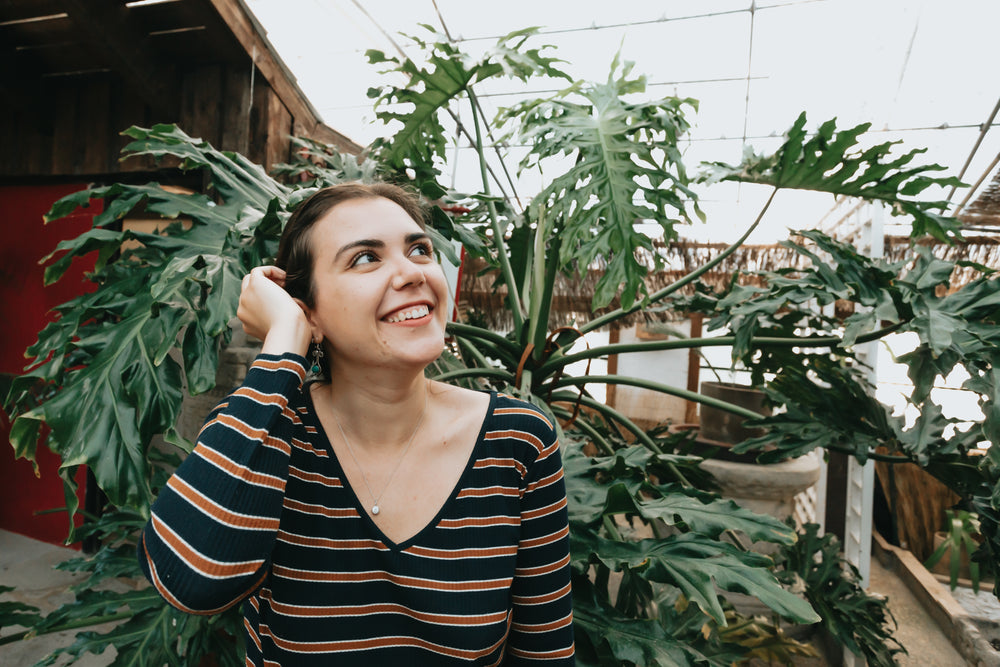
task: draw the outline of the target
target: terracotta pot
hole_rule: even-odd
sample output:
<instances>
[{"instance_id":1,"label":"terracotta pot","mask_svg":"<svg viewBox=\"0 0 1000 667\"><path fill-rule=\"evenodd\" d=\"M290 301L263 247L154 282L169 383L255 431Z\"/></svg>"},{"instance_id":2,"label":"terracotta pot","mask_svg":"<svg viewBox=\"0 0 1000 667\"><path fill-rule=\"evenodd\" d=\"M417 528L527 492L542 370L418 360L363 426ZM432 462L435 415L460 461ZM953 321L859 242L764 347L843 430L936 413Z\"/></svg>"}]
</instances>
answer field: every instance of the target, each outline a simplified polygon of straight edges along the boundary
<instances>
[{"instance_id":1,"label":"terracotta pot","mask_svg":"<svg viewBox=\"0 0 1000 667\"><path fill-rule=\"evenodd\" d=\"M709 440L735 444L764 433L762 429L750 429L743 426L747 418L703 404L700 407L700 437ZM770 407L764 405L765 394L761 391L746 386L729 383L706 381L701 383L701 393L705 396L731 403L768 417L771 413Z\"/></svg>"}]
</instances>

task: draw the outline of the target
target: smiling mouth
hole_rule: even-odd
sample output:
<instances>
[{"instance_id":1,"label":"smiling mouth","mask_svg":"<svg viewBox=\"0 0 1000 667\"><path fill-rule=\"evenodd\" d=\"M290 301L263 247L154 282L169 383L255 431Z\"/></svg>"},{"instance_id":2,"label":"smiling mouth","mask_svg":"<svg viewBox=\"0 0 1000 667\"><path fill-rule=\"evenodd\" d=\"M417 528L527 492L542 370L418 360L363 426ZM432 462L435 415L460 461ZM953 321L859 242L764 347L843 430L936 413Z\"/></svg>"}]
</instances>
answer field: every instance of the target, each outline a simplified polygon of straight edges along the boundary
<instances>
[{"instance_id":1,"label":"smiling mouth","mask_svg":"<svg viewBox=\"0 0 1000 667\"><path fill-rule=\"evenodd\" d=\"M421 318L429 315L431 309L426 305L420 305L400 310L395 312L383 318L385 322L396 323Z\"/></svg>"}]
</instances>

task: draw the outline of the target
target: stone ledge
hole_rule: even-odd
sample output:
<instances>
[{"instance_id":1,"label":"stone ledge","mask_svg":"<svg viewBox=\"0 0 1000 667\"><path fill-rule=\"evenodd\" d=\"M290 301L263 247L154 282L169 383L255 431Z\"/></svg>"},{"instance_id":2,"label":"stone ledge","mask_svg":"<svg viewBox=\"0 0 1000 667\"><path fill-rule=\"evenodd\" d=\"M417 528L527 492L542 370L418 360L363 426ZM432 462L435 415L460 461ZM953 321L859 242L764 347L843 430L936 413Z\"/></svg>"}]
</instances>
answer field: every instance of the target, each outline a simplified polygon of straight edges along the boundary
<instances>
[{"instance_id":1,"label":"stone ledge","mask_svg":"<svg viewBox=\"0 0 1000 667\"><path fill-rule=\"evenodd\" d=\"M916 558L910 551L891 545L879 534L873 532L872 543L872 553L886 569L891 571L904 583L960 654L967 660L967 664L973 667L1000 667L1000 652L994 649L980 631L975 622L951 594L947 587L937 580Z\"/></svg>"}]
</instances>

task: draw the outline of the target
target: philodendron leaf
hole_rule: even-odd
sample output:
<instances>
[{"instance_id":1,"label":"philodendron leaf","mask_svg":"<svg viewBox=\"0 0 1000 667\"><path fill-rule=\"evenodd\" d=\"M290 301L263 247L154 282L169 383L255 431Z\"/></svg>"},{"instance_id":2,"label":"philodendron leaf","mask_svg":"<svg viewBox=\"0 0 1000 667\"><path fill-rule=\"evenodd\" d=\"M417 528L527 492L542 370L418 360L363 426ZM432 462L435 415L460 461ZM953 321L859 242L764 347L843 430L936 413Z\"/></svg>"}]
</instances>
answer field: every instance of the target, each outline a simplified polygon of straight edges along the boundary
<instances>
[{"instance_id":1,"label":"philodendron leaf","mask_svg":"<svg viewBox=\"0 0 1000 667\"><path fill-rule=\"evenodd\" d=\"M583 634L596 651L607 651L623 664L631 664L652 667L675 667L699 664L689 657L687 642L677 640L668 633L656 619L629 618L600 598L589 581L581 578L573 581L574 626L577 632L577 643L582 644ZM587 664L578 657L579 664Z\"/></svg>"},{"instance_id":2,"label":"philodendron leaf","mask_svg":"<svg viewBox=\"0 0 1000 667\"><path fill-rule=\"evenodd\" d=\"M434 35L437 41L427 44L416 38L410 38L424 49L425 64L421 66L406 58L389 57L377 50L369 50L366 55L371 64L388 64L387 71L403 75L407 82L403 87L389 86L382 90L370 90L369 95L377 98L376 107L384 106L376 115L384 124L399 123L402 127L389 139L379 139L373 145L373 154L384 166L397 171L412 169L416 172L419 187L426 176L432 178L437 175L436 160L444 160L447 141L439 116L456 98L468 92L472 84L494 76L505 75L524 80L529 76L540 75L569 78L555 67L557 60L543 55L540 49L521 49L526 38L534 33L535 29L527 29L501 37L496 46L479 59L474 59L460 51L443 36Z\"/></svg>"},{"instance_id":3,"label":"philodendron leaf","mask_svg":"<svg viewBox=\"0 0 1000 667\"><path fill-rule=\"evenodd\" d=\"M213 188L226 205L249 203L262 211L273 197L287 199L289 189L268 176L263 168L239 154L219 151L203 140L190 137L175 125L159 124L149 129L132 126L122 134L134 139L122 150L126 157L137 155L150 155L156 158L169 156L182 159L181 169L203 169L208 173Z\"/></svg>"},{"instance_id":4,"label":"philodendron leaf","mask_svg":"<svg viewBox=\"0 0 1000 667\"><path fill-rule=\"evenodd\" d=\"M118 323L110 324L80 343L102 348L88 366L70 373L61 391L41 406L45 422L51 427L48 446L62 457L62 466L89 465L98 483L115 505L146 508L152 499L149 483L149 466L145 454L150 438L171 426L179 413L181 399L181 382L179 366L169 356L157 365L154 349L161 340L175 340L180 329L163 329L164 319L153 317L148 308Z\"/></svg>"},{"instance_id":5,"label":"philodendron leaf","mask_svg":"<svg viewBox=\"0 0 1000 667\"><path fill-rule=\"evenodd\" d=\"M13 601L0 601L0 630L14 626L30 627L33 626L41 620L40 610L36 607L24 603ZM14 591L16 589L6 586L0 586L0 595ZM4 634L8 633L0 633L0 638Z\"/></svg>"},{"instance_id":6,"label":"philodendron leaf","mask_svg":"<svg viewBox=\"0 0 1000 667\"><path fill-rule=\"evenodd\" d=\"M648 580L674 586L721 625L726 625L725 614L719 601L717 589L753 596L778 614L799 623L812 623L820 620L807 602L782 588L768 569L773 563L767 556L741 550L730 544L690 533L634 542L623 542L607 540L587 530L573 530L570 536L571 556L574 561L600 562L613 571L629 568Z\"/></svg>"},{"instance_id":7,"label":"philodendron leaf","mask_svg":"<svg viewBox=\"0 0 1000 667\"><path fill-rule=\"evenodd\" d=\"M509 110L505 116L518 119L520 139L531 144L531 154L522 162L522 168L538 166L551 157L570 156L574 165L565 173L555 178L535 199L535 207L545 207L546 215L558 228L561 241L558 263L565 272L584 271L599 265L604 270L594 289L593 308L605 307L621 290L621 306L628 308L645 289L643 279L648 270L635 258L638 251L650 257L656 270L662 267L662 260L654 250L652 240L635 226L639 221L653 221L661 227L668 242L676 237L675 224L688 220L688 208L694 206L695 196L686 186L687 178L675 144L689 127L682 108L697 105L693 100L672 97L639 103L626 102L625 96L645 90L644 77L630 77L631 63L620 66L616 56L607 83L575 85L549 99L528 101Z\"/></svg>"},{"instance_id":8,"label":"philodendron leaf","mask_svg":"<svg viewBox=\"0 0 1000 667\"><path fill-rule=\"evenodd\" d=\"M955 177L939 178L928 176L929 172L942 171L946 168L936 164L917 166L910 165L923 149L912 150L901 155L893 154L894 143L885 143L862 149L860 140L871 124L864 124L838 131L834 119L823 123L811 138L805 129L806 115L802 113L785 136L785 142L774 154L760 155L749 150L740 164L708 163L701 179L708 183L729 180L770 185L774 187L828 192L837 196L847 196L887 204L893 215L911 215L914 219L911 234L915 238L929 234L942 241L950 241L959 236L959 222L941 214L948 204L944 201L922 201L913 198L931 186L947 187L964 185Z\"/></svg>"}]
</instances>

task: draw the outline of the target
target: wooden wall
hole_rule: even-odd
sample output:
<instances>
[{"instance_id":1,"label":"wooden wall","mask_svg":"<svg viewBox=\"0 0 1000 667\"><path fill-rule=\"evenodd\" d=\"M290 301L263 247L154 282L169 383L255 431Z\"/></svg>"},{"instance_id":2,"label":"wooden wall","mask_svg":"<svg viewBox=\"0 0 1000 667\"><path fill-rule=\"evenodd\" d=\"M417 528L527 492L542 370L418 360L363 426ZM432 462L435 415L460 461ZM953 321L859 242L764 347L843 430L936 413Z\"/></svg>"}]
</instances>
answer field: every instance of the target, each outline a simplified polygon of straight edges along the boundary
<instances>
[{"instance_id":1,"label":"wooden wall","mask_svg":"<svg viewBox=\"0 0 1000 667\"><path fill-rule=\"evenodd\" d=\"M249 60L245 67L228 64L202 65L180 73L178 88L172 96L177 102L173 109L151 109L127 89L121 78L112 73L52 77L43 81L35 108L0 103L0 183L33 181L37 177L95 177L155 169L150 160L132 159L120 164L120 150L128 141L119 133L133 125L148 127L156 123L174 123L191 136L204 138L219 149L239 152L267 168L290 159L289 137L296 121L258 70L252 78Z\"/></svg>"}]
</instances>

